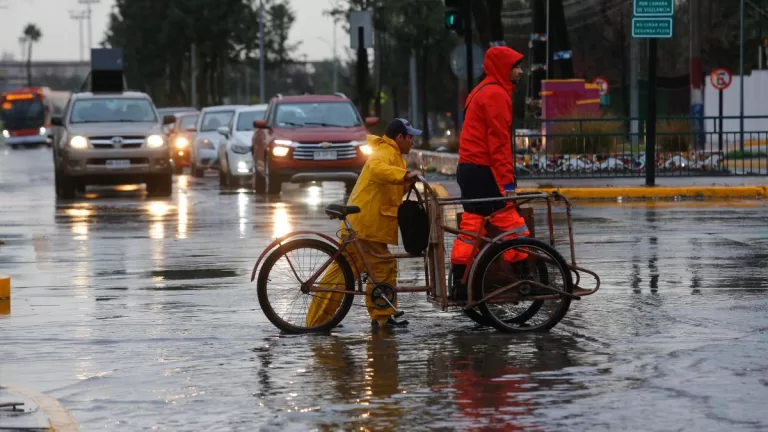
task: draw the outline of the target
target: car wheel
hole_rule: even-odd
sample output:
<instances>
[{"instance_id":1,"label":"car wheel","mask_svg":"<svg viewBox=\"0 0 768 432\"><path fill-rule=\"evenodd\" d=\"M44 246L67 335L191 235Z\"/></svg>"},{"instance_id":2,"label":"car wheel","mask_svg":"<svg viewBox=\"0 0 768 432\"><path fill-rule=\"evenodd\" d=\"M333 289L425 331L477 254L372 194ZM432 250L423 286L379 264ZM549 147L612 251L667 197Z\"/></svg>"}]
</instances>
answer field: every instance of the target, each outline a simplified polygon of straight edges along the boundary
<instances>
[{"instance_id":1,"label":"car wheel","mask_svg":"<svg viewBox=\"0 0 768 432\"><path fill-rule=\"evenodd\" d=\"M62 199L71 199L75 197L77 186L73 179L57 171L55 173L55 187L56 197Z\"/></svg>"},{"instance_id":2,"label":"car wheel","mask_svg":"<svg viewBox=\"0 0 768 432\"><path fill-rule=\"evenodd\" d=\"M172 175L158 175L147 182L147 191L149 195L157 197L167 197L172 195L172 189L173 179Z\"/></svg>"},{"instance_id":3,"label":"car wheel","mask_svg":"<svg viewBox=\"0 0 768 432\"><path fill-rule=\"evenodd\" d=\"M266 182L264 177L257 171L253 175L252 180L253 178L253 188L256 194L266 194Z\"/></svg>"},{"instance_id":4,"label":"car wheel","mask_svg":"<svg viewBox=\"0 0 768 432\"><path fill-rule=\"evenodd\" d=\"M191 173L193 177L200 178L204 177L205 170L194 165L192 165L191 168Z\"/></svg>"},{"instance_id":5,"label":"car wheel","mask_svg":"<svg viewBox=\"0 0 768 432\"><path fill-rule=\"evenodd\" d=\"M265 163L265 185L266 193L270 195L280 195L282 186L282 181L277 178L271 171L270 160L267 156Z\"/></svg>"},{"instance_id":6,"label":"car wheel","mask_svg":"<svg viewBox=\"0 0 768 432\"><path fill-rule=\"evenodd\" d=\"M230 177L227 172L225 172L223 167L219 167L219 181L220 187L228 187L230 184Z\"/></svg>"}]
</instances>

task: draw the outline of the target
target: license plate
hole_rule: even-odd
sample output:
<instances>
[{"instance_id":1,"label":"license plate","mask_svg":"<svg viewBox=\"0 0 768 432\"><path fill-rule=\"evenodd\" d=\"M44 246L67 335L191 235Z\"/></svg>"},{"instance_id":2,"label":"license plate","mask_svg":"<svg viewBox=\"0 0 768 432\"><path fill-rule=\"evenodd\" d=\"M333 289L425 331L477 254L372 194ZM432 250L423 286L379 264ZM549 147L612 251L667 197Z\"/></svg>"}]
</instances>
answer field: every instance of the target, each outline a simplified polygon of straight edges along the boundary
<instances>
[{"instance_id":1,"label":"license plate","mask_svg":"<svg viewBox=\"0 0 768 432\"><path fill-rule=\"evenodd\" d=\"M336 160L337 158L337 152L335 151L315 151L314 154L314 160Z\"/></svg>"},{"instance_id":2,"label":"license plate","mask_svg":"<svg viewBox=\"0 0 768 432\"><path fill-rule=\"evenodd\" d=\"M107 160L105 164L107 168L125 168L130 167L130 160Z\"/></svg>"}]
</instances>

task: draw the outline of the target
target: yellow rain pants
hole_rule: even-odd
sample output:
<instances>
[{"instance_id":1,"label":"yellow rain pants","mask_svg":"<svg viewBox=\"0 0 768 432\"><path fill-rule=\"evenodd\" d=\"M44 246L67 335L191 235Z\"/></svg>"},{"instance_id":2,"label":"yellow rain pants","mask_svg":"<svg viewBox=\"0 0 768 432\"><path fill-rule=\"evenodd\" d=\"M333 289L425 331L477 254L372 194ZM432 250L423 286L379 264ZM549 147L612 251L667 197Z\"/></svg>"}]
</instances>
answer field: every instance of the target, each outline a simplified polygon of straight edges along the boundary
<instances>
[{"instance_id":1,"label":"yellow rain pants","mask_svg":"<svg viewBox=\"0 0 768 432\"><path fill-rule=\"evenodd\" d=\"M309 327L320 325L328 321L338 309L343 299L344 294L336 293L322 293L315 293L309 309L307 313L306 324ZM397 262L394 258L381 258L366 254L365 259L371 267L365 292L369 295L373 288L372 279L380 283L386 283L394 287L396 286L398 269ZM316 286L324 288L344 289L344 277L337 264L333 263L327 270ZM345 248L345 253L354 273L355 281L359 276L359 272L365 270L365 266L358 254L354 243ZM394 314L393 308L380 309L375 306L368 295L366 295L366 307L371 318L382 323ZM355 242L364 250L382 256L392 256L386 243L375 242L359 239ZM347 289L356 289L356 286L345 288ZM393 304L397 307L397 298Z\"/></svg>"}]
</instances>

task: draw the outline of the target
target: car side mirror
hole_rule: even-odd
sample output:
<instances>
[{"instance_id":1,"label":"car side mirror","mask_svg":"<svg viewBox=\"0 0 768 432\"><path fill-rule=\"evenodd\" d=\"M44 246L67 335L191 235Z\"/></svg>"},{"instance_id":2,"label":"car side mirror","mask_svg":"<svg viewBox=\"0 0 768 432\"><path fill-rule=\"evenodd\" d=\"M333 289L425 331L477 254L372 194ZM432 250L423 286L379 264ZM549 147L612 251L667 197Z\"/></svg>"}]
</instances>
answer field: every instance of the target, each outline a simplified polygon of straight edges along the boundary
<instances>
[{"instance_id":1,"label":"car side mirror","mask_svg":"<svg viewBox=\"0 0 768 432\"><path fill-rule=\"evenodd\" d=\"M367 117L365 120L366 125L371 126L378 124L379 120L379 118L377 117Z\"/></svg>"},{"instance_id":2,"label":"car side mirror","mask_svg":"<svg viewBox=\"0 0 768 432\"><path fill-rule=\"evenodd\" d=\"M263 129L267 128L267 125L266 120L260 120L256 119L258 120L254 120L253 124L255 129Z\"/></svg>"},{"instance_id":3,"label":"car side mirror","mask_svg":"<svg viewBox=\"0 0 768 432\"><path fill-rule=\"evenodd\" d=\"M56 126L63 126L63 117L59 116L53 116L51 119L51 125Z\"/></svg>"},{"instance_id":4,"label":"car side mirror","mask_svg":"<svg viewBox=\"0 0 768 432\"><path fill-rule=\"evenodd\" d=\"M177 121L176 120L175 116L171 115L165 115L162 122L164 126L165 125L173 124Z\"/></svg>"},{"instance_id":5,"label":"car side mirror","mask_svg":"<svg viewBox=\"0 0 768 432\"><path fill-rule=\"evenodd\" d=\"M225 126L220 126L222 127L217 128L218 133L226 137L230 136L229 135L229 128Z\"/></svg>"}]
</instances>

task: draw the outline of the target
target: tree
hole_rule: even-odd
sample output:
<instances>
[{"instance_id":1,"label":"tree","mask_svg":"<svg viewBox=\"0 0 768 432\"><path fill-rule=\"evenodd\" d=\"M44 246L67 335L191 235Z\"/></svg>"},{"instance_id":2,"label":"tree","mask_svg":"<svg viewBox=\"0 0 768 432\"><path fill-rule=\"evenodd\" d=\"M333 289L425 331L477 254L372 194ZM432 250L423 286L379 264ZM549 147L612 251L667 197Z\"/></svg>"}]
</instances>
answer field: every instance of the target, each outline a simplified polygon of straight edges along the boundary
<instances>
[{"instance_id":1,"label":"tree","mask_svg":"<svg viewBox=\"0 0 768 432\"><path fill-rule=\"evenodd\" d=\"M271 72L278 65L291 63L297 45L288 43L288 35L295 18L287 0L266 0L265 53L259 53L259 20L258 5L252 0L117 0L114 10L110 15L108 28L103 45L122 48L124 53L125 73L129 86L149 93L158 105L190 104L192 65L196 66L196 82L199 106L222 103L223 98L243 88L235 81L254 68L256 58L263 55Z\"/></svg>"},{"instance_id":2,"label":"tree","mask_svg":"<svg viewBox=\"0 0 768 432\"><path fill-rule=\"evenodd\" d=\"M27 44L27 76L28 86L31 87L32 85L31 60L32 56L32 49L33 45L39 41L42 37L42 33L40 29L34 24L31 23L26 25L23 31L23 37Z\"/></svg>"}]
</instances>

